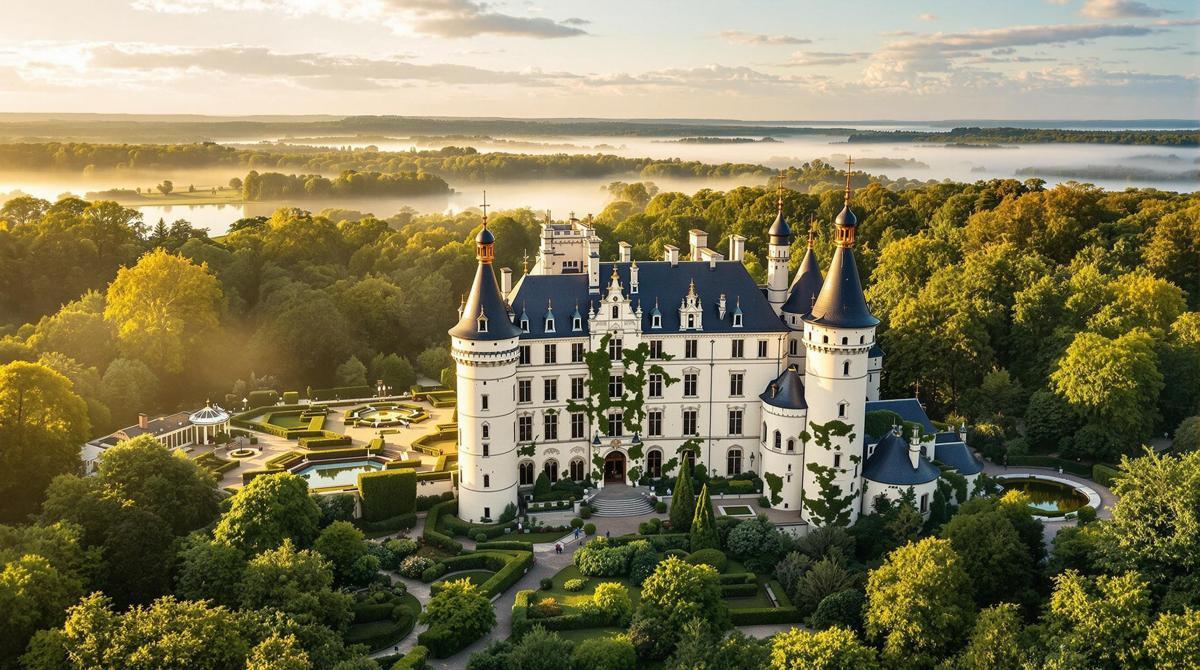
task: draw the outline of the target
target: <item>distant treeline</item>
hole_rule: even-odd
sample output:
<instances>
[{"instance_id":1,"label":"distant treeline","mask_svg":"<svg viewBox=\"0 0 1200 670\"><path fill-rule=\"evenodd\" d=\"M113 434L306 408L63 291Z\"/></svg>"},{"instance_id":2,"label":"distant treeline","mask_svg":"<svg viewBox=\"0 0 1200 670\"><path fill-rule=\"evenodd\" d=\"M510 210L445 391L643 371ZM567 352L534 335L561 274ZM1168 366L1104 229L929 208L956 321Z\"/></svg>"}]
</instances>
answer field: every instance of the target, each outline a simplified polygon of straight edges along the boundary
<instances>
[{"instance_id":1,"label":"distant treeline","mask_svg":"<svg viewBox=\"0 0 1200 670\"><path fill-rule=\"evenodd\" d=\"M444 194L450 191L448 184L441 178L431 174L410 172L391 173L344 171L336 178L330 179L320 175L286 174L274 172L261 173L251 170L242 182L243 198L252 201L330 197L388 197Z\"/></svg>"},{"instance_id":2,"label":"distant treeline","mask_svg":"<svg viewBox=\"0 0 1200 670\"><path fill-rule=\"evenodd\" d=\"M59 143L0 144L0 169L88 171L114 169L154 170L184 168L236 167L263 170L293 170L337 175L346 170L388 173L427 172L441 177L479 181L485 179L498 180L580 178L600 178L618 176L639 176L644 178L697 177L768 176L774 171L762 165L738 163L711 164L673 159L629 158L607 155L481 153L471 147L447 147L437 150L384 152L372 149L330 150L307 147L281 147L239 149L206 142L182 145Z\"/></svg>"},{"instance_id":3,"label":"distant treeline","mask_svg":"<svg viewBox=\"0 0 1200 670\"><path fill-rule=\"evenodd\" d=\"M954 144L971 143L1016 143L1025 144L1048 143L1074 143L1175 146L1200 146L1200 132L1193 130L1091 130L1035 129L1008 127L985 128L973 127L959 127L946 132L898 131L854 131L847 140L852 143L891 142L930 142Z\"/></svg>"}]
</instances>

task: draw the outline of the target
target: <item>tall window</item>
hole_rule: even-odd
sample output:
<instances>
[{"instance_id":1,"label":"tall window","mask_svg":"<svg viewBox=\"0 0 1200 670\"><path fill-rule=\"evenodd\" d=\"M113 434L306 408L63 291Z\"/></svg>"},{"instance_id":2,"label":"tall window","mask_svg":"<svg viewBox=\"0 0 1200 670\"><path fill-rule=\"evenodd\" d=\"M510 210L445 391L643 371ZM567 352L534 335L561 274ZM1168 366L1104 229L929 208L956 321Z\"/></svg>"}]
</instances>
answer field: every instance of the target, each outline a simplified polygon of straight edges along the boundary
<instances>
[{"instance_id":1,"label":"tall window","mask_svg":"<svg viewBox=\"0 0 1200 670\"><path fill-rule=\"evenodd\" d=\"M850 361L844 361L843 366L843 376L850 376Z\"/></svg>"},{"instance_id":2,"label":"tall window","mask_svg":"<svg viewBox=\"0 0 1200 670\"><path fill-rule=\"evenodd\" d=\"M558 481L558 465L557 461L553 459L549 459L544 463L543 470L552 483Z\"/></svg>"},{"instance_id":3,"label":"tall window","mask_svg":"<svg viewBox=\"0 0 1200 670\"><path fill-rule=\"evenodd\" d=\"M698 411L689 409L683 411L683 434L690 436L698 436Z\"/></svg>"},{"instance_id":4,"label":"tall window","mask_svg":"<svg viewBox=\"0 0 1200 670\"><path fill-rule=\"evenodd\" d=\"M485 411L489 409L489 397L486 393L481 396L481 410Z\"/></svg>"},{"instance_id":5,"label":"tall window","mask_svg":"<svg viewBox=\"0 0 1200 670\"><path fill-rule=\"evenodd\" d=\"M545 401L557 401L557 378L548 378L544 380L544 397Z\"/></svg>"},{"instance_id":6,"label":"tall window","mask_svg":"<svg viewBox=\"0 0 1200 670\"><path fill-rule=\"evenodd\" d=\"M662 425L663 415L661 410L653 410L647 413L648 421L648 435L654 437L662 436Z\"/></svg>"},{"instance_id":7,"label":"tall window","mask_svg":"<svg viewBox=\"0 0 1200 670\"><path fill-rule=\"evenodd\" d=\"M843 419L846 415L847 409L847 403L839 403L838 408L838 416Z\"/></svg>"},{"instance_id":8,"label":"tall window","mask_svg":"<svg viewBox=\"0 0 1200 670\"><path fill-rule=\"evenodd\" d=\"M697 373L684 373L684 382L683 393L685 397L694 397L697 395L698 377Z\"/></svg>"},{"instance_id":9,"label":"tall window","mask_svg":"<svg viewBox=\"0 0 1200 670\"><path fill-rule=\"evenodd\" d=\"M547 318L545 321L545 332L550 333L555 332L555 322L553 318Z\"/></svg>"},{"instance_id":10,"label":"tall window","mask_svg":"<svg viewBox=\"0 0 1200 670\"><path fill-rule=\"evenodd\" d=\"M765 421L764 421L761 426L760 441L765 443L767 436L767 427Z\"/></svg>"},{"instance_id":11,"label":"tall window","mask_svg":"<svg viewBox=\"0 0 1200 670\"><path fill-rule=\"evenodd\" d=\"M787 441L787 452L792 453L795 449L795 440L790 437Z\"/></svg>"},{"instance_id":12,"label":"tall window","mask_svg":"<svg viewBox=\"0 0 1200 670\"><path fill-rule=\"evenodd\" d=\"M737 339L731 341L731 357L736 358L744 358L744 340Z\"/></svg>"},{"instance_id":13,"label":"tall window","mask_svg":"<svg viewBox=\"0 0 1200 670\"><path fill-rule=\"evenodd\" d=\"M767 355L767 340L759 340L757 343L757 356L760 358L765 358Z\"/></svg>"},{"instance_id":14,"label":"tall window","mask_svg":"<svg viewBox=\"0 0 1200 670\"><path fill-rule=\"evenodd\" d=\"M775 450L780 450L782 443L782 437L780 432L777 430L774 431L773 444Z\"/></svg>"},{"instance_id":15,"label":"tall window","mask_svg":"<svg viewBox=\"0 0 1200 670\"><path fill-rule=\"evenodd\" d=\"M611 319L618 319L620 315L619 312L619 306L614 305L611 309Z\"/></svg>"},{"instance_id":16,"label":"tall window","mask_svg":"<svg viewBox=\"0 0 1200 670\"><path fill-rule=\"evenodd\" d=\"M572 357L571 359L573 363L583 362L584 358L584 343L572 343Z\"/></svg>"},{"instance_id":17,"label":"tall window","mask_svg":"<svg viewBox=\"0 0 1200 670\"><path fill-rule=\"evenodd\" d=\"M485 474L484 476L483 474L483 488L489 488L490 486L490 475Z\"/></svg>"},{"instance_id":18,"label":"tall window","mask_svg":"<svg viewBox=\"0 0 1200 670\"><path fill-rule=\"evenodd\" d=\"M608 388L609 398L621 398L623 395L623 377L620 375L610 375Z\"/></svg>"},{"instance_id":19,"label":"tall window","mask_svg":"<svg viewBox=\"0 0 1200 670\"><path fill-rule=\"evenodd\" d=\"M684 357L692 359L697 358L698 346L698 340L690 339L685 341L685 353Z\"/></svg>"},{"instance_id":20,"label":"tall window","mask_svg":"<svg viewBox=\"0 0 1200 670\"><path fill-rule=\"evenodd\" d=\"M740 474L742 471L742 449L734 447L727 452L727 476L732 476Z\"/></svg>"},{"instance_id":21,"label":"tall window","mask_svg":"<svg viewBox=\"0 0 1200 670\"><path fill-rule=\"evenodd\" d=\"M543 424L544 432L543 438L546 440L557 440L558 426L558 417L556 413L551 413L547 412L544 416Z\"/></svg>"},{"instance_id":22,"label":"tall window","mask_svg":"<svg viewBox=\"0 0 1200 670\"><path fill-rule=\"evenodd\" d=\"M660 340L651 340L649 343L649 357L652 359L663 359L663 342Z\"/></svg>"},{"instance_id":23,"label":"tall window","mask_svg":"<svg viewBox=\"0 0 1200 670\"><path fill-rule=\"evenodd\" d=\"M582 328L582 321L581 317L573 317L572 324L572 331L580 331Z\"/></svg>"},{"instance_id":24,"label":"tall window","mask_svg":"<svg viewBox=\"0 0 1200 670\"><path fill-rule=\"evenodd\" d=\"M741 435L743 430L743 409L729 409L728 419L729 435Z\"/></svg>"},{"instance_id":25,"label":"tall window","mask_svg":"<svg viewBox=\"0 0 1200 670\"><path fill-rule=\"evenodd\" d=\"M653 478L660 478L662 475L662 452L656 448L648 452L647 457L647 474Z\"/></svg>"},{"instance_id":26,"label":"tall window","mask_svg":"<svg viewBox=\"0 0 1200 670\"><path fill-rule=\"evenodd\" d=\"M528 403L532 401L531 384L531 380L525 379L521 380L518 380L518 402L524 403Z\"/></svg>"},{"instance_id":27,"label":"tall window","mask_svg":"<svg viewBox=\"0 0 1200 670\"><path fill-rule=\"evenodd\" d=\"M744 373L738 372L730 373L730 395L734 397L739 397L743 395L744 391Z\"/></svg>"},{"instance_id":28,"label":"tall window","mask_svg":"<svg viewBox=\"0 0 1200 670\"><path fill-rule=\"evenodd\" d=\"M619 436L623 435L623 414L619 412L615 412L607 415L607 436Z\"/></svg>"},{"instance_id":29,"label":"tall window","mask_svg":"<svg viewBox=\"0 0 1200 670\"><path fill-rule=\"evenodd\" d=\"M524 365L530 364L531 357L529 345L521 345L519 348L519 364Z\"/></svg>"},{"instance_id":30,"label":"tall window","mask_svg":"<svg viewBox=\"0 0 1200 670\"><path fill-rule=\"evenodd\" d=\"M584 480L584 461L580 458L573 458L569 464L569 472L571 480L577 482Z\"/></svg>"},{"instance_id":31,"label":"tall window","mask_svg":"<svg viewBox=\"0 0 1200 670\"><path fill-rule=\"evenodd\" d=\"M553 364L557 362L557 346L554 344L546 344L544 347L544 362L547 364ZM551 321L547 323L554 323Z\"/></svg>"},{"instance_id":32,"label":"tall window","mask_svg":"<svg viewBox=\"0 0 1200 670\"><path fill-rule=\"evenodd\" d=\"M662 328L662 317L658 314L654 314L652 317L652 321L651 328Z\"/></svg>"},{"instance_id":33,"label":"tall window","mask_svg":"<svg viewBox=\"0 0 1200 670\"><path fill-rule=\"evenodd\" d=\"M618 338L610 338L608 345L608 352L611 361L617 361L621 360L622 352L622 340Z\"/></svg>"},{"instance_id":34,"label":"tall window","mask_svg":"<svg viewBox=\"0 0 1200 670\"><path fill-rule=\"evenodd\" d=\"M526 442L533 440L533 418L530 416L518 416L518 440Z\"/></svg>"},{"instance_id":35,"label":"tall window","mask_svg":"<svg viewBox=\"0 0 1200 670\"><path fill-rule=\"evenodd\" d=\"M789 339L789 355L796 356L798 351L798 345L797 341L793 339Z\"/></svg>"},{"instance_id":36,"label":"tall window","mask_svg":"<svg viewBox=\"0 0 1200 670\"><path fill-rule=\"evenodd\" d=\"M534 484L534 463L530 461L524 461L519 464L519 485L524 486L530 486Z\"/></svg>"},{"instance_id":37,"label":"tall window","mask_svg":"<svg viewBox=\"0 0 1200 670\"><path fill-rule=\"evenodd\" d=\"M648 376L648 380L649 390L648 388L649 397L654 398L660 398L663 394L663 378L661 374L653 373Z\"/></svg>"},{"instance_id":38,"label":"tall window","mask_svg":"<svg viewBox=\"0 0 1200 670\"><path fill-rule=\"evenodd\" d=\"M576 439L584 437L584 413L576 412L578 413L572 413L570 418L571 428L571 438Z\"/></svg>"},{"instance_id":39,"label":"tall window","mask_svg":"<svg viewBox=\"0 0 1200 670\"><path fill-rule=\"evenodd\" d=\"M584 397L585 379L580 377L571 379L571 399L576 400L582 399Z\"/></svg>"}]
</instances>

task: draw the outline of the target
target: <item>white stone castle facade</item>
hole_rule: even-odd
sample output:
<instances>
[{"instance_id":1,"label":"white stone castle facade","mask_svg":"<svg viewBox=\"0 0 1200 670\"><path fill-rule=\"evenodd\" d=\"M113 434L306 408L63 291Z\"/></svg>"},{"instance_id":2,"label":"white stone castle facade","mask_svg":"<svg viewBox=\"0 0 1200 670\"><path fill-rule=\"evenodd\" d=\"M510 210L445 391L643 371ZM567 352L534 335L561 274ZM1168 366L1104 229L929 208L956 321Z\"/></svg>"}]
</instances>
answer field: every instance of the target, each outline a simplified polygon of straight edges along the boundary
<instances>
[{"instance_id":1,"label":"white stone castle facade","mask_svg":"<svg viewBox=\"0 0 1200 670\"><path fill-rule=\"evenodd\" d=\"M636 261L623 241L616 262L599 260L600 241L591 226L578 220L543 225L537 262L514 287L507 267L498 282L492 267L495 239L486 222L476 240L479 263L472 288L450 333L457 370L459 455L459 517L469 520L494 519L544 472L553 480L593 478L596 486L633 485L642 477L674 476L679 466L700 463L715 477L757 472L775 509L798 511L801 519L820 526L819 500L836 499L851 524L880 493L896 498L911 487L923 512L927 511L940 475L933 459L962 473L972 484L981 468L956 433L938 433L915 400L879 401L882 353L876 343L877 319L869 312L853 256L856 221L848 203L836 219L836 250L823 277L812 247L812 236L794 281L788 282L791 233L781 208L769 231L767 284L758 287L743 265L744 237L730 236L728 257L707 247L707 233L693 229L686 261L675 246L666 246L662 261ZM923 436L908 440L895 434L866 436L864 415L872 409L890 409L925 427Z\"/></svg>"}]
</instances>

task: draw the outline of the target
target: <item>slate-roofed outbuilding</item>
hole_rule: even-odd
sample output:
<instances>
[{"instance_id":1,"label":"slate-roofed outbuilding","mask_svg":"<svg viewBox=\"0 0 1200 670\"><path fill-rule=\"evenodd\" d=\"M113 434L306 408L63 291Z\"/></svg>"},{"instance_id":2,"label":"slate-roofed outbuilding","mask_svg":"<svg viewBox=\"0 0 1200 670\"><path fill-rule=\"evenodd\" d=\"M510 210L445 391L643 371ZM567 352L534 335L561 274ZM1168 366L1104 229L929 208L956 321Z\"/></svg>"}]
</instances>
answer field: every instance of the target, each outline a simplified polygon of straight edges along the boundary
<instances>
[{"instance_id":1,"label":"slate-roofed outbuilding","mask_svg":"<svg viewBox=\"0 0 1200 670\"><path fill-rule=\"evenodd\" d=\"M940 471L922 456L917 459L917 467L914 468L909 455L909 446L903 438L894 433L889 433L875 446L874 450L863 466L862 474L864 478L881 484L905 486L923 484L934 481L940 476Z\"/></svg>"},{"instance_id":2,"label":"slate-roofed outbuilding","mask_svg":"<svg viewBox=\"0 0 1200 670\"><path fill-rule=\"evenodd\" d=\"M983 471L983 465L970 449L961 439L957 433L949 432L942 432L935 435L934 459L952 468L964 476L977 474Z\"/></svg>"}]
</instances>

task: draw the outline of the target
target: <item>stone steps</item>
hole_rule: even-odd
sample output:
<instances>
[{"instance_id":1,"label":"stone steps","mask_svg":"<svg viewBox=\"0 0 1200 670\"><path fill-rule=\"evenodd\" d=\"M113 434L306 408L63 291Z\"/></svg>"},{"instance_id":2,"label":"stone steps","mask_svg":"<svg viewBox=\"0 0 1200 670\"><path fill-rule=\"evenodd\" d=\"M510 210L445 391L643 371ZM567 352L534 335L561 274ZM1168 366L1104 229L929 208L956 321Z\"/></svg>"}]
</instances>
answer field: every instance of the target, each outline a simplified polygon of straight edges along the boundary
<instances>
[{"instance_id":1,"label":"stone steps","mask_svg":"<svg viewBox=\"0 0 1200 670\"><path fill-rule=\"evenodd\" d=\"M654 508L644 497L637 497L613 499L595 498L590 503L593 509L593 515L603 517L617 517L647 515L653 512Z\"/></svg>"}]
</instances>

